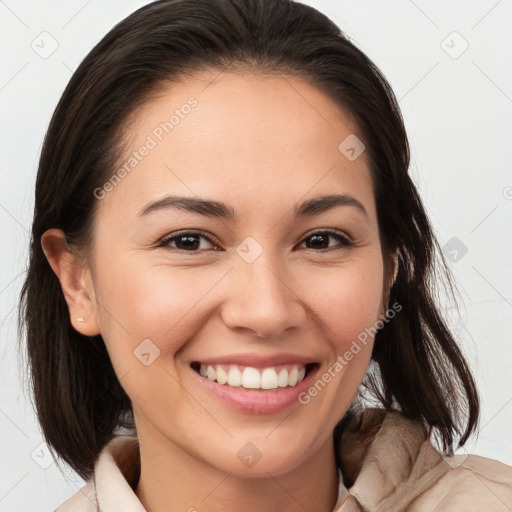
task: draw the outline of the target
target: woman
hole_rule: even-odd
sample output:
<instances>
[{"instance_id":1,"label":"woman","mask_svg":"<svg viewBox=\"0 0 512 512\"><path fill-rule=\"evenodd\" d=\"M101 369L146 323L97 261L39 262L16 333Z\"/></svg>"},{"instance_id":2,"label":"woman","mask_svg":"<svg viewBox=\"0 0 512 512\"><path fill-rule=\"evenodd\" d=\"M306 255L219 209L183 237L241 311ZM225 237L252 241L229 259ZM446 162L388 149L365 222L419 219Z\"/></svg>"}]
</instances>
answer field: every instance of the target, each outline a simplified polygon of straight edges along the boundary
<instances>
[{"instance_id":1,"label":"woman","mask_svg":"<svg viewBox=\"0 0 512 512\"><path fill-rule=\"evenodd\" d=\"M512 506L512 469L498 462L473 456L461 459L450 456L476 429L480 407L474 381L456 342L439 313L430 288L437 244L408 170L408 143L397 101L381 72L324 15L299 3L282 0L166 0L147 5L121 22L94 48L74 74L54 114L42 152L37 180L30 267L21 297L37 410L47 443L89 483L58 510L143 510L346 511L509 510ZM367 407L367 397L380 406Z\"/></svg>"}]
</instances>

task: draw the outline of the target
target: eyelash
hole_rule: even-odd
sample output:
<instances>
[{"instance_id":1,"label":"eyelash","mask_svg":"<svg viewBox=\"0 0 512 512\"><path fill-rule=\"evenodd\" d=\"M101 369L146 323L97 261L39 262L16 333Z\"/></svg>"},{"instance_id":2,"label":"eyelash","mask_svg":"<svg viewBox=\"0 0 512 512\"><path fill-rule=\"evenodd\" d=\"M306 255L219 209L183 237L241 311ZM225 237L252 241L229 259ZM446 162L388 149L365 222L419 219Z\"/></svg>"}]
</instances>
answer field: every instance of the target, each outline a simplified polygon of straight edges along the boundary
<instances>
[{"instance_id":1,"label":"eyelash","mask_svg":"<svg viewBox=\"0 0 512 512\"><path fill-rule=\"evenodd\" d=\"M355 246L354 242L347 237L333 230L327 229L311 232L306 237L301 240L300 245L306 240L316 235L329 235L338 241L341 245L341 247L335 248L327 248L315 250L316 249L306 248L318 252L325 252L333 250L339 250ZM183 232L166 237L158 243L158 247L162 247L188 253L199 253L204 251L196 250L188 250L169 247L169 243L186 235L192 235L198 238L204 238L213 245L219 245L213 238L200 231L183 231Z\"/></svg>"}]
</instances>

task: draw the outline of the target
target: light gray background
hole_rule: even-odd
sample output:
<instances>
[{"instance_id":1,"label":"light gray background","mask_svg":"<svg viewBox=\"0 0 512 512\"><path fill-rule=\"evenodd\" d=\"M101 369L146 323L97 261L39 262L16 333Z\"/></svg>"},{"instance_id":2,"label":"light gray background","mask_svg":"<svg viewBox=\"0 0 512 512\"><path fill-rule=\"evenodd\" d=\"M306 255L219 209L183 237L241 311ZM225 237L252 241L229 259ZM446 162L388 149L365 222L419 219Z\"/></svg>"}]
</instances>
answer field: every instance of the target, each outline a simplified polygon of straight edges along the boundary
<instances>
[{"instance_id":1,"label":"light gray background","mask_svg":"<svg viewBox=\"0 0 512 512\"><path fill-rule=\"evenodd\" d=\"M412 171L442 246L448 245L447 253L462 295L461 314L442 296L453 329L463 341L464 349L476 373L483 399L483 412L479 436L467 445L467 451L512 464L512 370L512 341L510 332L512 300L511 232L512 208L511 138L512 126L512 0L451 1L401 0L385 1L306 1L328 15L381 67L398 96L411 142ZM53 510L79 487L82 482L70 472L63 476L41 444L41 436L22 376L24 370L19 362L16 327L16 305L26 266L36 170L43 137L55 106L74 69L91 48L121 19L147 2L130 0L54 0L45 2L0 0L0 31L2 62L0 70L1 150L0 225L1 229L0 270L0 512Z\"/></svg>"}]
</instances>

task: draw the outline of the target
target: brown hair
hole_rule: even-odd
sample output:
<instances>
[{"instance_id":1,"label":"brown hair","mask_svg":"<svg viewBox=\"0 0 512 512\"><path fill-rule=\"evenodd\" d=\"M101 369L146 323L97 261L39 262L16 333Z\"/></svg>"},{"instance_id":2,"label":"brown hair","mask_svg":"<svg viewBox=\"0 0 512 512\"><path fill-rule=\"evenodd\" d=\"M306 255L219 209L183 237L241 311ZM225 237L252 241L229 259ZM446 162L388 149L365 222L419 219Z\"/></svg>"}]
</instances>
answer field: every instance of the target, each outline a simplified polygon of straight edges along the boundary
<instances>
[{"instance_id":1,"label":"brown hair","mask_svg":"<svg viewBox=\"0 0 512 512\"><path fill-rule=\"evenodd\" d=\"M372 362L363 385L388 409L396 409L436 430L446 451L453 450L456 435L462 445L477 426L479 403L474 380L454 338L438 310L433 296L435 268L440 268L453 294L452 280L415 186L409 175L409 146L400 110L390 86L378 68L328 18L311 7L288 0L161 0L142 7L115 26L89 53L73 75L58 104L45 138L37 176L28 274L21 293L19 318L20 334L25 329L35 405L47 444L83 477L89 477L100 450L130 418L131 405L114 372L101 336L86 338L71 327L68 310L59 281L45 258L40 242L42 234L51 227L64 230L69 247L84 248L92 241L91 229L97 203L94 193L113 174L122 152L121 137L123 121L164 84L202 69L232 70L239 69L297 75L315 86L356 119L368 153L374 188L385 270L390 271L393 251L399 250L399 269L395 285L384 288L390 303L398 302L404 309L376 334Z\"/></svg>"}]
</instances>

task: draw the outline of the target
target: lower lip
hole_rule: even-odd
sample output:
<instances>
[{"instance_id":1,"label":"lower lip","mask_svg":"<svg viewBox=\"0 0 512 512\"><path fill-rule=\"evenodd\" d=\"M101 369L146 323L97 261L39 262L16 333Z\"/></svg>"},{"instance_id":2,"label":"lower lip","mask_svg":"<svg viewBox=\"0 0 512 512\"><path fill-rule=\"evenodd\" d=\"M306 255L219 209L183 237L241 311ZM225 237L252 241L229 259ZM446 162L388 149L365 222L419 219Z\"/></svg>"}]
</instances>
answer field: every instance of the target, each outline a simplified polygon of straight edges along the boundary
<instances>
[{"instance_id":1,"label":"lower lip","mask_svg":"<svg viewBox=\"0 0 512 512\"><path fill-rule=\"evenodd\" d=\"M299 403L298 396L309 388L313 379L319 368L320 367L314 366L300 383L293 387L279 388L275 391L263 390L259 389L253 390L236 387L232 387L226 384L220 384L201 375L192 369L202 386L212 394L216 398L233 409L243 412L257 414L274 414L280 412L289 408L295 404Z\"/></svg>"}]
</instances>

